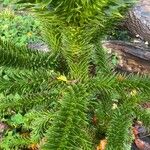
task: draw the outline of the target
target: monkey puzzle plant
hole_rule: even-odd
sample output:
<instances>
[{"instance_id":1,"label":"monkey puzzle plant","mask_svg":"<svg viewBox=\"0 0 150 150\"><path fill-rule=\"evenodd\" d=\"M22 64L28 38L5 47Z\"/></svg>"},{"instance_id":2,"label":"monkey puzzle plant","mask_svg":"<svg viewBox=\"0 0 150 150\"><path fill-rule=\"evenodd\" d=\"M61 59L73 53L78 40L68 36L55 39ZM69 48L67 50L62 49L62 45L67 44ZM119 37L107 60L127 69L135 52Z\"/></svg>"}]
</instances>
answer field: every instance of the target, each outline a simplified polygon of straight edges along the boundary
<instances>
[{"instance_id":1,"label":"monkey puzzle plant","mask_svg":"<svg viewBox=\"0 0 150 150\"><path fill-rule=\"evenodd\" d=\"M125 0L62 0L48 0L43 2L39 1L34 6L35 13L41 24L43 36L51 51L45 53L38 51L34 51L25 47L16 47L13 43L0 41L0 62L1 66L0 71L0 105L1 117L10 127L3 138L2 143L0 147L4 149L19 149L30 148L34 146L41 147L38 149L49 150L94 150L95 146L103 135L107 137L107 150L129 150L132 140L130 131L132 126L132 121L135 117L139 119L149 126L150 112L142 108L139 104L142 102L147 101L150 94L150 80L149 76L130 75L115 73L108 60L106 52L101 46L101 40L111 28L115 21L119 20L122 13L131 5L131 1Z\"/></svg>"}]
</instances>

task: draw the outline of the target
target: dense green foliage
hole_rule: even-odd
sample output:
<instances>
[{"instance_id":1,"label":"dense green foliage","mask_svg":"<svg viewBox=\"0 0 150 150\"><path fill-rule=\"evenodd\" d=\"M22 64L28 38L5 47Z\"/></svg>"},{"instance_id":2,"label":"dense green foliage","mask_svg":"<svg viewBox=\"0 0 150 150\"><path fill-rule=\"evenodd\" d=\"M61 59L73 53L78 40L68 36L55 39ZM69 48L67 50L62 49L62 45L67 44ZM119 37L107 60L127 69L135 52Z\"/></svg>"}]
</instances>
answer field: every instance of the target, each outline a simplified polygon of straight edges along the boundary
<instances>
[{"instance_id":1,"label":"dense green foliage","mask_svg":"<svg viewBox=\"0 0 150 150\"><path fill-rule=\"evenodd\" d=\"M42 41L42 39L40 33L39 26L39 22L35 20L35 19L32 15L26 14L21 14L21 11L20 14L16 14L11 8L5 8L5 9L1 11L0 16L0 38L5 41L12 41L18 45L22 46L27 44L28 43L36 43Z\"/></svg>"},{"instance_id":2,"label":"dense green foliage","mask_svg":"<svg viewBox=\"0 0 150 150\"><path fill-rule=\"evenodd\" d=\"M0 41L0 66L1 64L0 73L0 117L9 127L3 138L0 148L8 150L15 150L26 148L31 148L32 144L41 147L38 149L49 150L94 150L98 141L103 135L107 137L108 142L107 146L107 150L129 150L132 141L131 134L132 120L137 117L149 126L150 116L148 111L143 110L139 103L147 101L150 94L150 80L149 76L130 75L115 73L111 65L108 60L106 51L101 46L101 40L112 27L122 16L121 14L131 5L131 1L125 0L74 0L70 1L66 0L46 0L35 5L34 10L36 15L39 20L42 29L43 37L49 46L51 50L45 53L28 49L22 46L16 46L13 43ZM93 122L93 117L97 117L97 121Z\"/></svg>"}]
</instances>

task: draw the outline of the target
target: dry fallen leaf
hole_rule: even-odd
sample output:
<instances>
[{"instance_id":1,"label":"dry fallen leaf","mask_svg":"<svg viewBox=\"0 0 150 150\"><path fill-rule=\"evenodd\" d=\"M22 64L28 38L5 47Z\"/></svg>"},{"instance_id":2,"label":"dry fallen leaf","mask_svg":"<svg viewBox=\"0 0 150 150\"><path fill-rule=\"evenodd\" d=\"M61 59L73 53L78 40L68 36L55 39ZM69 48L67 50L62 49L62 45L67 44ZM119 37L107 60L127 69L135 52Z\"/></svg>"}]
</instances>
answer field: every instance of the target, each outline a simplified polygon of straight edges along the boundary
<instances>
[{"instance_id":1,"label":"dry fallen leaf","mask_svg":"<svg viewBox=\"0 0 150 150\"><path fill-rule=\"evenodd\" d=\"M135 139L135 143L136 145L139 149L140 150L144 150L145 144L142 140L138 139Z\"/></svg>"},{"instance_id":2,"label":"dry fallen leaf","mask_svg":"<svg viewBox=\"0 0 150 150\"><path fill-rule=\"evenodd\" d=\"M113 103L112 108L114 111L117 107L118 108L117 104L115 103Z\"/></svg>"},{"instance_id":3,"label":"dry fallen leaf","mask_svg":"<svg viewBox=\"0 0 150 150\"><path fill-rule=\"evenodd\" d=\"M133 89L130 93L131 96L136 96L137 94L137 90L135 89Z\"/></svg>"},{"instance_id":4,"label":"dry fallen leaf","mask_svg":"<svg viewBox=\"0 0 150 150\"><path fill-rule=\"evenodd\" d=\"M142 124L142 122L141 121L137 121L135 126L132 128L134 137L134 142L139 150L150 150L150 144L149 144L145 142L140 139L139 138L139 133L138 129Z\"/></svg>"},{"instance_id":5,"label":"dry fallen leaf","mask_svg":"<svg viewBox=\"0 0 150 150\"><path fill-rule=\"evenodd\" d=\"M29 150L38 150L38 144L32 144L28 146Z\"/></svg>"},{"instance_id":6,"label":"dry fallen leaf","mask_svg":"<svg viewBox=\"0 0 150 150\"><path fill-rule=\"evenodd\" d=\"M67 80L66 76L60 75L62 76L57 77L58 80L62 81L67 82Z\"/></svg>"},{"instance_id":7,"label":"dry fallen leaf","mask_svg":"<svg viewBox=\"0 0 150 150\"><path fill-rule=\"evenodd\" d=\"M107 140L105 139L101 140L100 139L100 143L97 147L97 150L105 150L106 148Z\"/></svg>"}]
</instances>

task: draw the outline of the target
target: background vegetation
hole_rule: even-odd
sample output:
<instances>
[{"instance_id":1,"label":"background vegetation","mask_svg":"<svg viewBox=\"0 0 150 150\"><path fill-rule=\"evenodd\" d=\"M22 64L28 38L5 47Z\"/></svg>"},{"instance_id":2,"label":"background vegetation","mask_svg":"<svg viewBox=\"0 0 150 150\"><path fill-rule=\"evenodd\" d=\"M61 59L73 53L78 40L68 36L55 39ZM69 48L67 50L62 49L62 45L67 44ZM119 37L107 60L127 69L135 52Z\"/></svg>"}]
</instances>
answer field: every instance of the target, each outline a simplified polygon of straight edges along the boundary
<instances>
[{"instance_id":1,"label":"background vegetation","mask_svg":"<svg viewBox=\"0 0 150 150\"><path fill-rule=\"evenodd\" d=\"M15 4L11 4L10 1L3 1L0 13L0 38L3 40L8 41L8 40L12 41L18 45L23 46L23 45L27 45L29 43L37 43L42 41L41 34L39 25L40 27L39 23L32 14L26 11L23 11L24 5L22 5L16 6Z\"/></svg>"},{"instance_id":2,"label":"background vegetation","mask_svg":"<svg viewBox=\"0 0 150 150\"><path fill-rule=\"evenodd\" d=\"M107 150L130 150L132 141L133 140L131 131L132 127L133 119L138 118L147 126L149 126L150 112L142 108L140 104L148 99L150 92L150 81L149 76L131 75L121 74L115 72L106 52L101 45L101 40L105 39L106 35L112 30L114 25L122 18L122 14L132 5L133 1L123 0L97 0L93 1L79 0L74 1L62 0L48 0L43 2L39 1L32 1L32 9L35 13L38 20L38 24L31 24L32 17L27 19L27 26L23 27L21 36L22 38L18 39L17 32L14 36L14 40L9 42L6 35L6 39L0 40L0 98L0 119L7 125L7 129L0 145L0 148L5 150L34 149L34 148L48 150L94 150L98 144L100 139L107 138ZM48 45L51 50L45 53L40 51L34 51L26 47L22 46L21 40L25 35L27 38L29 32L34 34L37 41L36 35L40 32L34 28L40 26L42 33L42 37ZM34 41L34 39L25 38L25 43L29 40ZM26 20L21 16L25 25ZM15 40L20 41L16 46Z\"/></svg>"}]
</instances>

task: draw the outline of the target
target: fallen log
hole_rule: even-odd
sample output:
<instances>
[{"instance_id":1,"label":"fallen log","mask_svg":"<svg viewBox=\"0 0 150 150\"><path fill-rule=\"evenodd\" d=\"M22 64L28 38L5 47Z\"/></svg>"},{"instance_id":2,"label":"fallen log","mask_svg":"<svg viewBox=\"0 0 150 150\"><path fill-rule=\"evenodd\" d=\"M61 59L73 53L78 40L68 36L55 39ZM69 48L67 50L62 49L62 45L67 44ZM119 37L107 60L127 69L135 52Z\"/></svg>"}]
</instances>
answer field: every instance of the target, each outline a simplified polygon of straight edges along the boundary
<instances>
[{"instance_id":1,"label":"fallen log","mask_svg":"<svg viewBox=\"0 0 150 150\"><path fill-rule=\"evenodd\" d=\"M115 53L117 55L118 61L117 69L127 72L130 72L144 74L150 74L150 48L144 47L139 46L132 43L125 42L121 41L106 41L104 42L103 43L103 47L107 49L112 53Z\"/></svg>"}]
</instances>

